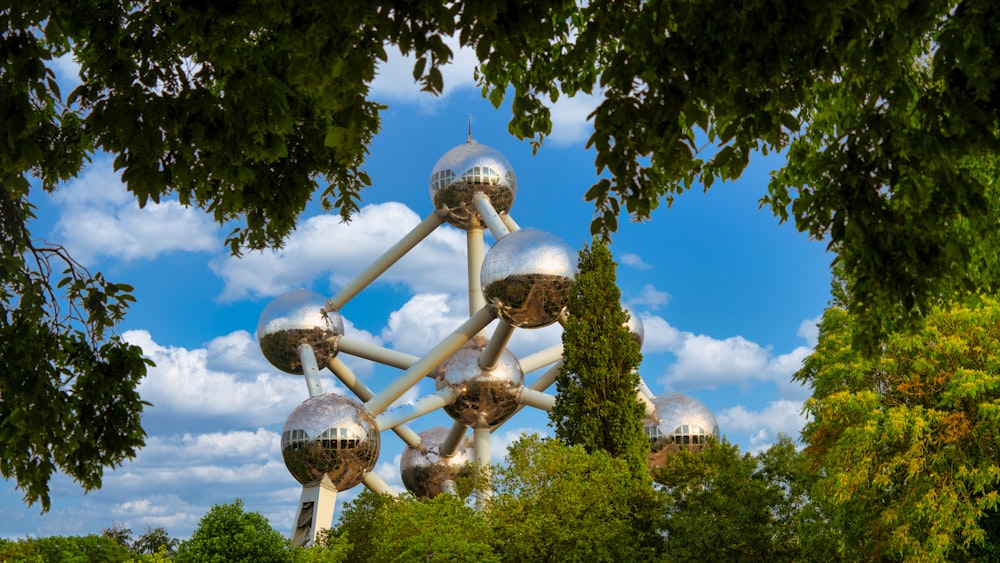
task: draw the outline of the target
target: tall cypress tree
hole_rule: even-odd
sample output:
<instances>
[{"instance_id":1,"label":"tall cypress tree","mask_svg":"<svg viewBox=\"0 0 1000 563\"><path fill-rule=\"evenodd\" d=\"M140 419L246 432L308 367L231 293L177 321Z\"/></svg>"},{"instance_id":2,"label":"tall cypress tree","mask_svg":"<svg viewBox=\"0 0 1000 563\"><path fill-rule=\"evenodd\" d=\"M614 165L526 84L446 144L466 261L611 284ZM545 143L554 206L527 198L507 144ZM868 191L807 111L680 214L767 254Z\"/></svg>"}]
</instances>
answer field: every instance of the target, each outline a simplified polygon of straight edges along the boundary
<instances>
[{"instance_id":1,"label":"tall cypress tree","mask_svg":"<svg viewBox=\"0 0 1000 563\"><path fill-rule=\"evenodd\" d=\"M549 419L558 439L568 444L581 445L589 452L602 449L615 457L624 459L635 474L645 474L648 441L643 431L644 410L636 395L639 379L636 370L641 360L639 346L626 325L628 318L620 303L620 291L616 284L616 265L605 242L595 238L590 246L585 245L579 255L579 268L567 303L568 317L562 337L564 346L563 365L556 381L558 395Z\"/></svg>"}]
</instances>

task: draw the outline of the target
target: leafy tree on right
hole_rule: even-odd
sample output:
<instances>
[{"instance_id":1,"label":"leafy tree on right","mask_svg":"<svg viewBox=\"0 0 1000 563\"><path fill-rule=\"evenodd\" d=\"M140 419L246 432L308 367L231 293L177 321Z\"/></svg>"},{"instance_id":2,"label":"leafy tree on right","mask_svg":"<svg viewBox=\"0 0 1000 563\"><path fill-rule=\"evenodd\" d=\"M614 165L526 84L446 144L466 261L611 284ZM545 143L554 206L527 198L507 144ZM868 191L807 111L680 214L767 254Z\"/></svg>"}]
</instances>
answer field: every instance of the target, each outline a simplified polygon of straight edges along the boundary
<instances>
[{"instance_id":1,"label":"leafy tree on right","mask_svg":"<svg viewBox=\"0 0 1000 563\"><path fill-rule=\"evenodd\" d=\"M995 521L1000 503L1000 300L984 297L977 306L932 310L921 332L892 334L879 354L866 357L851 346L852 317L841 307L831 307L823 314L817 346L795 378L812 387L813 395L804 405L809 418L803 433L807 453L821 473L813 496L829 507L831 517L856 551L874 559L937 561L959 560L996 554L1000 539Z\"/></svg>"}]
</instances>

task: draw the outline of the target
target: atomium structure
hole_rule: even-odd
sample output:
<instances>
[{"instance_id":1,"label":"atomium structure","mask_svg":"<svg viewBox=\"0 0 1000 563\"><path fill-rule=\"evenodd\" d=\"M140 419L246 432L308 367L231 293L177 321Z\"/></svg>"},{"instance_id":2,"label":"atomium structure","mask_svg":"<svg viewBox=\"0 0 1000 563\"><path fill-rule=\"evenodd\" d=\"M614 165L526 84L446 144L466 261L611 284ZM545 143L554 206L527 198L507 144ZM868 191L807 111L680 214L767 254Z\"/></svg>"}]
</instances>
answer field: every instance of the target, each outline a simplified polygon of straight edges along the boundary
<instances>
[{"instance_id":1,"label":"atomium structure","mask_svg":"<svg viewBox=\"0 0 1000 563\"><path fill-rule=\"evenodd\" d=\"M561 343L519 359L506 347L515 330L545 327L565 319L565 305L576 273L577 253L554 235L532 228L521 229L510 214L517 191L517 179L508 160L496 150L471 140L446 152L436 163L430 175L430 198L434 208L426 218L329 299L302 289L276 297L262 312L257 329L259 345L267 361L283 372L304 376L309 397L289 415L281 435L281 453L287 468L303 486L292 538L295 544L309 545L319 530L330 526L337 492L362 484L379 493L396 494L374 471L385 432L392 431L408 446L400 461L400 474L406 489L424 498L455 490L455 479L471 475L470 463L479 475L489 476L490 434L526 406L550 411L556 399L546 391L558 376L562 354ZM421 357L365 343L345 334L341 309L437 228L446 223L466 231L469 318ZM710 412L682 408L672 395L657 399L642 382L636 396L646 405L647 431L655 444L665 436L680 443L719 430ZM376 392L366 386L338 356L344 353L402 370L386 387ZM451 428L437 427L417 433L406 423L440 409L453 419ZM433 379L436 391L405 405L390 408L402 395L427 378ZM324 393L318 370L328 368L355 396ZM473 485L477 507L489 497L488 479L477 479ZM629 329L641 346L644 333L639 317L630 311ZM496 242L486 251L483 230L489 230ZM683 422L674 424L678 411Z\"/></svg>"}]
</instances>

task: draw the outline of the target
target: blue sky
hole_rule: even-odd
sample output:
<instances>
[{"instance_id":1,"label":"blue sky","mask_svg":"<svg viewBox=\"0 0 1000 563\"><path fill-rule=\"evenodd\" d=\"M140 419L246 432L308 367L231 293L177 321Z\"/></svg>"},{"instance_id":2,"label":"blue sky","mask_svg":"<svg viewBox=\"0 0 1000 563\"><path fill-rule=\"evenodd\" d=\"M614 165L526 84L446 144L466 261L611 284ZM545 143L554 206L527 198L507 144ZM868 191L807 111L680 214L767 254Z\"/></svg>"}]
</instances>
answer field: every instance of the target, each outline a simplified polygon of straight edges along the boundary
<instances>
[{"instance_id":1,"label":"blue sky","mask_svg":"<svg viewBox=\"0 0 1000 563\"><path fill-rule=\"evenodd\" d=\"M465 142L470 115L474 139L505 154L517 174L518 190L511 214L520 225L552 232L576 250L588 241L592 207L582 197L596 179L593 153L585 149L595 98L563 99L553 110L554 132L534 157L528 144L508 135L509 106L493 109L472 82L473 56L462 50L445 74L447 91L434 99L413 87L408 62L397 56L384 65L372 93L388 106L366 165L374 185L362 194L362 210L349 225L311 205L283 249L232 258L222 242L230 229L215 225L205 213L166 201L139 209L106 158L97 157L85 173L50 196L35 194L40 216L32 228L35 235L66 246L84 265L116 282L133 284L137 300L120 331L157 363L139 389L151 406L144 415L148 443L135 460L105 474L103 489L87 494L64 475L53 479L51 512L24 505L12 480L0 488L0 538L96 533L116 521L142 533L146 526L163 526L175 537L188 537L210 506L242 497L248 509L263 513L277 530L289 533L301 488L282 465L278 437L287 415L308 396L303 379L274 370L260 354L254 333L260 312L275 295L304 286L329 297L432 211L427 182L436 160L451 148ZM681 392L698 398L715 413L724 436L747 451L767 447L781 431L796 437L803 423L800 406L809 392L789 380L815 341L815 324L829 298L829 256L822 242L812 241L757 207L772 169L782 164L780 156L756 157L740 180L684 194L668 209L662 204L648 223L631 223L624 216L612 244L623 301L642 318L646 336L640 373L654 393ZM444 225L343 308L349 336L420 356L468 317L464 232ZM506 445L524 430L550 434L545 414L526 408L493 434L493 458L501 462ZM521 358L560 341L559 326L516 332L509 348ZM386 432L376 471L392 486L402 491L397 465L403 442ZM344 360L377 392L395 378L400 371L345 356ZM410 424L416 429L452 424L440 411ZM74 71L70 60L55 64L67 93ZM404 402L434 390L427 381L399 399ZM327 370L322 371L325 390L346 392ZM339 493L338 503L354 497L357 488Z\"/></svg>"}]
</instances>

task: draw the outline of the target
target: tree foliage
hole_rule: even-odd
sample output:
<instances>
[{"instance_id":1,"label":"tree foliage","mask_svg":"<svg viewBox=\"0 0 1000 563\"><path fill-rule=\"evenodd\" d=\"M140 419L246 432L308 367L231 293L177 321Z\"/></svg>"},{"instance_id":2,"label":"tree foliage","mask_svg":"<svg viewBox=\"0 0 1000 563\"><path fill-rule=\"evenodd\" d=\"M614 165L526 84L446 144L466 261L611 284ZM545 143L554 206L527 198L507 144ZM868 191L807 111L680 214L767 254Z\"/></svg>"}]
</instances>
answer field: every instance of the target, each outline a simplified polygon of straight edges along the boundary
<instances>
[{"instance_id":1,"label":"tree foliage","mask_svg":"<svg viewBox=\"0 0 1000 563\"><path fill-rule=\"evenodd\" d=\"M346 553L345 562L378 561L406 562L411 561L498 561L490 543L491 533L490 525L483 516L465 504L461 498L450 494L442 494L429 499L418 499L409 495L393 498L366 490L345 506L338 523L321 543L350 546Z\"/></svg>"},{"instance_id":2,"label":"tree foliage","mask_svg":"<svg viewBox=\"0 0 1000 563\"><path fill-rule=\"evenodd\" d=\"M594 132L588 144L596 150L596 168L611 173L590 188L585 196L597 206L594 233L614 231L621 209L636 219L647 219L662 199L668 202L697 183L705 187L740 176L754 152L784 151L788 164L774 175L762 203L805 233L828 241L854 283L853 311L868 330L858 332L858 343L873 349L882 335L919 318L933 303L974 292L977 281L967 271L974 238L953 238L948 234L955 222L964 222L974 235L997 230L996 214L985 204L985 184L962 159L997 154L1000 110L1000 72L994 62L1000 45L1000 9L990 0L896 0L884 2L830 3L637 1L562 3L524 32L508 36L467 34L480 58L485 93L496 103L512 91L512 132L539 140L551 127L548 104L562 96L600 91L604 98L593 114Z\"/></svg>"},{"instance_id":3,"label":"tree foliage","mask_svg":"<svg viewBox=\"0 0 1000 563\"><path fill-rule=\"evenodd\" d=\"M845 544L819 505L809 494L816 475L807 458L799 452L791 438L782 435L777 443L759 454L740 453L738 446L725 442L711 442L698 452L683 449L666 456L663 466L653 471L654 479L665 487L668 499L664 525L666 530L665 561L705 560L710 561L809 561L824 562L857 560L857 554L849 553Z\"/></svg>"},{"instance_id":4,"label":"tree foliage","mask_svg":"<svg viewBox=\"0 0 1000 563\"><path fill-rule=\"evenodd\" d=\"M644 408L639 402L636 395L639 384L638 366L641 361L639 346L627 327L628 315L621 307L619 290L616 284L615 263L605 242L596 239L580 251L578 269L567 303L568 316L562 338L564 346L562 367L556 380L557 396L550 418L557 437L567 444L580 445L588 452L602 450L625 461L637 476L645 474L649 442L643 431Z\"/></svg>"},{"instance_id":5,"label":"tree foliage","mask_svg":"<svg viewBox=\"0 0 1000 563\"><path fill-rule=\"evenodd\" d=\"M1000 43L1000 10L992 0L908 0L810 3L648 0L578 2L562 0L343 2L336 6L304 0L196 3L185 0L12 0L0 13L0 305L0 358L0 471L25 490L27 500L48 507L48 477L59 467L89 489L100 485L101 469L127 460L142 443L136 383L145 374L138 350L117 339L112 330L130 299L129 288L84 271L58 247L40 241L29 231L31 190L51 191L78 173L95 152L106 152L140 205L172 196L234 227L227 240L232 251L281 245L311 197L347 219L370 180L362 166L382 108L368 97L377 66L393 46L414 59L413 77L430 93L444 89L441 66L454 58L449 39L475 50L483 93L496 105L511 97L511 133L539 144L551 130L550 105L561 97L600 92L590 144L600 178L584 195L596 205L592 232L607 237L623 212L640 221L690 187L739 177L754 152L785 151L789 164L775 174L763 203L813 237L827 239L853 284L858 343L872 350L883 335L918 319L934 304L996 285L969 273L974 239L996 231L997 215L985 202L986 181L965 159L997 154L1000 68L994 63ZM53 59L67 54L79 61L81 85L62 93L52 71ZM108 422L93 426L74 423L84 418ZM969 236L950 236L957 223Z\"/></svg>"},{"instance_id":6,"label":"tree foliage","mask_svg":"<svg viewBox=\"0 0 1000 563\"><path fill-rule=\"evenodd\" d=\"M492 527L495 550L503 561L654 561L662 545L662 497L652 488L649 479L637 479L623 460L613 458L602 449L588 454L581 445L570 446L557 441L532 435L523 437L508 449L507 464L494 468L494 493L487 506L486 515Z\"/></svg>"},{"instance_id":7,"label":"tree foliage","mask_svg":"<svg viewBox=\"0 0 1000 563\"><path fill-rule=\"evenodd\" d=\"M997 541L995 519L1000 497L1000 302L986 297L979 306L935 310L928 316L926 326L919 334L893 334L877 357L865 357L850 345L851 316L836 306L824 312L816 351L808 357L796 378L812 387L814 395L805 404L810 420L803 431L808 453L822 471L816 495L834 508L834 520L858 551L874 558L937 561L962 559L989 549Z\"/></svg>"},{"instance_id":8,"label":"tree foliage","mask_svg":"<svg viewBox=\"0 0 1000 563\"><path fill-rule=\"evenodd\" d=\"M292 561L292 552L289 548L289 541L280 533L273 529L267 519L255 512L244 512L242 500L237 499L231 504L214 505L201 519L192 537L180 544L175 558L176 562L217 562L276 563Z\"/></svg>"},{"instance_id":9,"label":"tree foliage","mask_svg":"<svg viewBox=\"0 0 1000 563\"><path fill-rule=\"evenodd\" d=\"M132 560L133 555L126 547L122 546L113 538L94 535L86 536L56 536L41 538L29 538L13 541L0 540L0 561L7 561L25 563L124 563Z\"/></svg>"}]
</instances>

